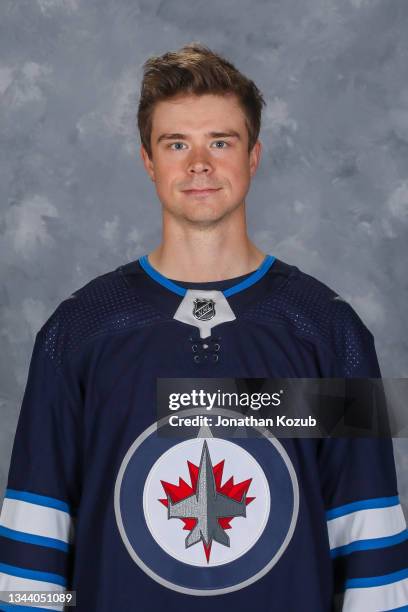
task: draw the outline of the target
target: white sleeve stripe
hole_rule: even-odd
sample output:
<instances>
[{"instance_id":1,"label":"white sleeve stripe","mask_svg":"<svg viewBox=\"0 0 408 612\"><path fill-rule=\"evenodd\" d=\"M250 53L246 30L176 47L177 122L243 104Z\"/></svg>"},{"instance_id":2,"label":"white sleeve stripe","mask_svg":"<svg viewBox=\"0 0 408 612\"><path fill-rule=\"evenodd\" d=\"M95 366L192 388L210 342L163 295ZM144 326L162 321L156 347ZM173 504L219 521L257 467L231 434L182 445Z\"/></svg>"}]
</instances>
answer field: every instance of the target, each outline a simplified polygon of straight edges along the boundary
<instances>
[{"instance_id":1,"label":"white sleeve stripe","mask_svg":"<svg viewBox=\"0 0 408 612\"><path fill-rule=\"evenodd\" d=\"M4 498L2 511L0 517L0 526L14 531L57 540L67 543L72 542L73 532L73 520L68 513L60 510L44 506L37 505L20 500Z\"/></svg>"},{"instance_id":2,"label":"white sleeve stripe","mask_svg":"<svg viewBox=\"0 0 408 612\"><path fill-rule=\"evenodd\" d=\"M53 583L38 580L34 580L18 576L11 575L6 573L0 572L0 591L46 591L56 593L62 593L66 591L66 587ZM39 603L38 606L33 606L33 612L38 607L55 611L63 611L64 608L62 604L54 603L49 606ZM16 610L20 609L16 605ZM1 608L1 602L0 604L0 610Z\"/></svg>"},{"instance_id":3,"label":"white sleeve stripe","mask_svg":"<svg viewBox=\"0 0 408 612\"><path fill-rule=\"evenodd\" d=\"M360 510L387 507L396 505L400 503L399 496L395 494L395 496L382 497L378 498L370 498L356 501L332 508L326 511L326 516L327 520L335 518Z\"/></svg>"},{"instance_id":4,"label":"white sleeve stripe","mask_svg":"<svg viewBox=\"0 0 408 612\"><path fill-rule=\"evenodd\" d=\"M361 612L362 610L369 611L388 611L408 605L408 577L406 579L380 586L346 589L343 604L342 612Z\"/></svg>"},{"instance_id":5,"label":"white sleeve stripe","mask_svg":"<svg viewBox=\"0 0 408 612\"><path fill-rule=\"evenodd\" d=\"M361 540L367 540L392 536L399 534L406 529L406 523L402 508L400 504L394 506L381 508L361 510L327 521L330 549L332 550L352 543Z\"/></svg>"},{"instance_id":6,"label":"white sleeve stripe","mask_svg":"<svg viewBox=\"0 0 408 612\"><path fill-rule=\"evenodd\" d=\"M38 505L49 507L61 510L66 512L71 513L69 505L65 502L61 500L51 497L26 491L12 489L8 488L5 493L5 497L11 499L15 499L32 503Z\"/></svg>"}]
</instances>

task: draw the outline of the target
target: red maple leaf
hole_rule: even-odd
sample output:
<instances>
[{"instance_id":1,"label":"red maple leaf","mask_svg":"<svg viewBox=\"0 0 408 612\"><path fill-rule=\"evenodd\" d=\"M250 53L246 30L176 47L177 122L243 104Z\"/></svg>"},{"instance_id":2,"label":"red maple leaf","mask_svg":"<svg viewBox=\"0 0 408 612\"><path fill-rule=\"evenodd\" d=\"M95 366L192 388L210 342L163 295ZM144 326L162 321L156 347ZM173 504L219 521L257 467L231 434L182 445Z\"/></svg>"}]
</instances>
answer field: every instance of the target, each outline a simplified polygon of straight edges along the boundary
<instances>
[{"instance_id":1,"label":"red maple leaf","mask_svg":"<svg viewBox=\"0 0 408 612\"><path fill-rule=\"evenodd\" d=\"M170 498L173 503L177 502L190 496L196 492L199 471L199 467L191 462L187 461L191 482L191 486L180 476L178 485L161 480L161 483L165 492ZM231 477L222 485L222 478L224 467L224 459L217 464L213 466L213 472L217 492L225 495L237 501L241 501L244 494L248 491L252 478L242 481L238 483L234 483L234 476ZM181 518L184 524L183 530L191 531L194 527L196 523L196 518ZM235 517L221 517L217 519L220 525L224 529L231 529L230 521ZM209 561L211 550L211 541L208 546L203 540L203 545L207 561ZM167 497L159 500L164 506L168 507L168 502ZM256 497L246 497L246 506L253 501Z\"/></svg>"}]
</instances>

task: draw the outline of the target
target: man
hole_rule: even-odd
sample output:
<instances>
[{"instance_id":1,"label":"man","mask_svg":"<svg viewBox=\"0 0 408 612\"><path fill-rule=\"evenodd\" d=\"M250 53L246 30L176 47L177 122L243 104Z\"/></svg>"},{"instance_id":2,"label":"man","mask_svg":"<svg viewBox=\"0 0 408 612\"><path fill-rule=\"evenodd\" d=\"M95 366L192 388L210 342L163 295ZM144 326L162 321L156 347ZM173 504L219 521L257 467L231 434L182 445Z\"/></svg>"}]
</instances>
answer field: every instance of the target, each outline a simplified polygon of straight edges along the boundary
<instances>
[{"instance_id":1,"label":"man","mask_svg":"<svg viewBox=\"0 0 408 612\"><path fill-rule=\"evenodd\" d=\"M321 282L255 247L247 235L244 201L260 161L261 145L258 139L263 98L255 85L226 60L197 43L146 61L138 116L143 164L155 184L163 215L163 242L151 253L96 278L62 302L37 334L13 450L8 483L0 521L0 590L36 590L62 594L68 589L76 591L78 611L215 610L248 610L288 612L326 612L341 607L345 612L404 609L408 606L407 529L399 501L391 440L221 438L212 427L192 429L193 435L183 440L158 436L156 384L160 378L191 378L380 377L372 335L349 305ZM63 610L63 604L55 600L37 606L43 609ZM4 611L20 606L0 604Z\"/></svg>"}]
</instances>

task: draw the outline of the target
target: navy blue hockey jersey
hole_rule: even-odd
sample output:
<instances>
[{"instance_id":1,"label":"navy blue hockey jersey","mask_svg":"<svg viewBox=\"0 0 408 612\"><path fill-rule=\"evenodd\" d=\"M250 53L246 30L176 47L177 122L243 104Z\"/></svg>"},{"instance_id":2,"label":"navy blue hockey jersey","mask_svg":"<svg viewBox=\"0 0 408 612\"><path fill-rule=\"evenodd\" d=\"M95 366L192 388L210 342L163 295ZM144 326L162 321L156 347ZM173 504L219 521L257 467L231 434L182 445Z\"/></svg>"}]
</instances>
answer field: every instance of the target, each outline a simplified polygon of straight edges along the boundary
<instances>
[{"instance_id":1,"label":"navy blue hockey jersey","mask_svg":"<svg viewBox=\"0 0 408 612\"><path fill-rule=\"evenodd\" d=\"M158 378L253 378L380 377L373 336L348 303L318 280L269 255L255 272L233 279L209 283L187 283L168 279L155 271L146 256L97 277L63 301L37 333L14 443L6 492L0 518L0 591L76 591L78 612L116 612L192 609L196 612L255 609L259 612L358 612L408 610L408 533L398 495L391 439L329 439L221 438L209 432L208 437L193 436L184 440L159 437L156 419L156 383ZM25 610L24 606L0 602L0 610ZM59 603L37 609L64 609Z\"/></svg>"}]
</instances>

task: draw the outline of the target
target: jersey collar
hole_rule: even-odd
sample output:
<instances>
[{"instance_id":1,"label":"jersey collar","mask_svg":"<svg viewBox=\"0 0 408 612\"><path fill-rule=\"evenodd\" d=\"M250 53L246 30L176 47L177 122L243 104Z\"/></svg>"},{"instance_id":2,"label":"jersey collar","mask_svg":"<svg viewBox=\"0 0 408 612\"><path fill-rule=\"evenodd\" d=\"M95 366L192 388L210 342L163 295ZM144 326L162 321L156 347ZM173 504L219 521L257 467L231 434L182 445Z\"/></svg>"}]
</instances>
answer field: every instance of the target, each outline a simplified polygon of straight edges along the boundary
<instances>
[{"instance_id":1,"label":"jersey collar","mask_svg":"<svg viewBox=\"0 0 408 612\"><path fill-rule=\"evenodd\" d=\"M222 291L222 292L225 297L229 297L242 291L253 285L263 277L274 263L276 259L273 255L266 255L260 266L245 279ZM174 293L180 296L185 296L188 289L169 279L157 271L150 263L147 255L143 255L138 260L140 265L147 274L155 281Z\"/></svg>"}]
</instances>

